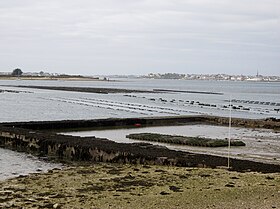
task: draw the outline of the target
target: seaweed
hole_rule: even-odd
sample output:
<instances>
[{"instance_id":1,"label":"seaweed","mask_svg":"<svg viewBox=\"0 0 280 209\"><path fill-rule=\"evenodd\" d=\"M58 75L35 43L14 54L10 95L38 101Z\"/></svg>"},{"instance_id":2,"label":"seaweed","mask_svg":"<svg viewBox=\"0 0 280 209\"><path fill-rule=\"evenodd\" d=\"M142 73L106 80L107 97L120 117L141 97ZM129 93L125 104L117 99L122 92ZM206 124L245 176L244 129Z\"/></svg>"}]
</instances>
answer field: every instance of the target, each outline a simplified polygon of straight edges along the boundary
<instances>
[{"instance_id":1,"label":"seaweed","mask_svg":"<svg viewBox=\"0 0 280 209\"><path fill-rule=\"evenodd\" d=\"M173 135L160 134L152 133L139 133L135 134L130 134L126 136L128 138L138 140L149 141L166 143L184 145L194 146L209 147L221 147L228 146L228 140L226 139L217 139L198 137L192 137ZM230 145L233 146L244 146L246 145L243 141L237 140L231 140Z\"/></svg>"}]
</instances>

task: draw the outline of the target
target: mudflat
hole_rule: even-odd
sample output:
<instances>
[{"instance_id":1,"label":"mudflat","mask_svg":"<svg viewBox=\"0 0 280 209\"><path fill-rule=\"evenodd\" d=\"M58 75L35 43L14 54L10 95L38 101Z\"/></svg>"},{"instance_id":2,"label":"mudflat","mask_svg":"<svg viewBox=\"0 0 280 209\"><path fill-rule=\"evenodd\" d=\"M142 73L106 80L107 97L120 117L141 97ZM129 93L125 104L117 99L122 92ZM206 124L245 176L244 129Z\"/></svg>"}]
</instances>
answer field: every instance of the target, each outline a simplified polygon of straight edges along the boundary
<instances>
[{"instance_id":1,"label":"mudflat","mask_svg":"<svg viewBox=\"0 0 280 209\"><path fill-rule=\"evenodd\" d=\"M201 208L252 208L261 209L272 208L280 208L280 173L266 174L251 172L240 173L221 169L174 167L151 165L142 165L120 164L99 163L92 165L81 165L51 170L47 173L35 174L15 178L0 182L0 208L116 208L182 208L186 209Z\"/></svg>"}]
</instances>

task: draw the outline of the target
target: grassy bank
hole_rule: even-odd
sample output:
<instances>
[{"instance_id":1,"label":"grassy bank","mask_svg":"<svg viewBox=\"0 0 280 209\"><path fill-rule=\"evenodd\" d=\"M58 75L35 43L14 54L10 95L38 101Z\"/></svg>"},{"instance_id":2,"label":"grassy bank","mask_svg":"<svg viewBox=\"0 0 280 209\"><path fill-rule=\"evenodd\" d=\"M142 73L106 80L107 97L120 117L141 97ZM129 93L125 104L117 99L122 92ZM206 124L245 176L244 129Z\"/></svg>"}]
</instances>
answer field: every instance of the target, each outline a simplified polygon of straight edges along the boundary
<instances>
[{"instance_id":1,"label":"grassy bank","mask_svg":"<svg viewBox=\"0 0 280 209\"><path fill-rule=\"evenodd\" d=\"M69 168L62 170L53 170L44 174L34 174L24 177L20 177L0 182L0 208L101 208L181 208L235 208L280 208L280 174L240 173L217 169L191 168L166 167L162 166L127 165L115 164L97 164L92 166L81 166Z\"/></svg>"}]
</instances>

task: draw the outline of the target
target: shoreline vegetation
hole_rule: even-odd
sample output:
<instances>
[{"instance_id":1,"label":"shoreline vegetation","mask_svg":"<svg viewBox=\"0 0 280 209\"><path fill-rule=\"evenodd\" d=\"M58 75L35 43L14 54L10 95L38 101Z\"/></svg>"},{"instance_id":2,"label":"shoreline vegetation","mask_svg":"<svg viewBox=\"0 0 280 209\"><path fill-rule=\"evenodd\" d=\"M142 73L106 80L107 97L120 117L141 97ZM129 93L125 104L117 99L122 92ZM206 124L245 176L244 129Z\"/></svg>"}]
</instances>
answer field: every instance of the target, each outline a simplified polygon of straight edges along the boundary
<instances>
[{"instance_id":1,"label":"shoreline vegetation","mask_svg":"<svg viewBox=\"0 0 280 209\"><path fill-rule=\"evenodd\" d=\"M73 166L62 169L53 169L46 173L32 174L2 181L0 181L0 208L93 208L97 209L119 208L128 209L132 208L137 209L148 208L155 209L159 208L174 209L203 209L207 208L216 209L231 209L240 208L263 209L280 208L280 195L279 191L280 183L280 173L268 174L249 172L244 173L229 171L223 169L193 168L173 167L153 165L142 165L99 163L98 164L82 165Z\"/></svg>"},{"instance_id":2,"label":"shoreline vegetation","mask_svg":"<svg viewBox=\"0 0 280 209\"><path fill-rule=\"evenodd\" d=\"M226 139L215 139L199 137L192 137L173 135L160 134L152 133L139 133L135 134L130 134L126 136L126 138L145 141L149 141L165 143L183 145L193 146L208 147L227 147L228 145L228 140ZM246 145L243 141L237 140L231 140L230 145L231 146L244 146Z\"/></svg>"}]
</instances>

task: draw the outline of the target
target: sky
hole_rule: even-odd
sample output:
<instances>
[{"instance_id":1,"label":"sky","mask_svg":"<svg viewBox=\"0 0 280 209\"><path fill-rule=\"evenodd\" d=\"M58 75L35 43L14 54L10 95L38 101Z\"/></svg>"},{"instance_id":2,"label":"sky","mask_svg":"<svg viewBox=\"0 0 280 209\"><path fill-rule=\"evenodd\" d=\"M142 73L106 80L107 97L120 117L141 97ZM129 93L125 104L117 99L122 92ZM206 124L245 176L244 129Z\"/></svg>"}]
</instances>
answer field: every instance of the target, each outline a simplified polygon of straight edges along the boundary
<instances>
[{"instance_id":1,"label":"sky","mask_svg":"<svg viewBox=\"0 0 280 209\"><path fill-rule=\"evenodd\" d=\"M172 72L188 74L216 74L220 73L233 74L254 75L258 72L263 75L280 75L280 0L274 0L117 0L0 0L0 71L9 72L18 67L24 72L46 72L91 75L103 75L126 74L144 75L150 73L163 73Z\"/></svg>"}]
</instances>

